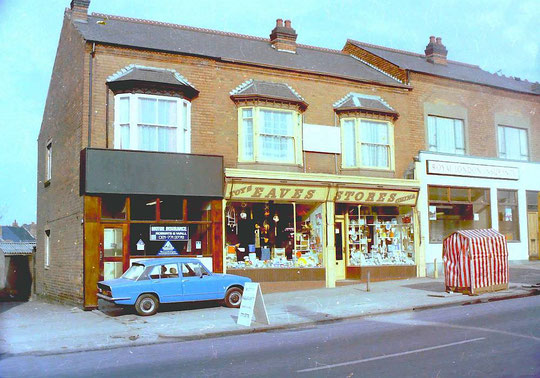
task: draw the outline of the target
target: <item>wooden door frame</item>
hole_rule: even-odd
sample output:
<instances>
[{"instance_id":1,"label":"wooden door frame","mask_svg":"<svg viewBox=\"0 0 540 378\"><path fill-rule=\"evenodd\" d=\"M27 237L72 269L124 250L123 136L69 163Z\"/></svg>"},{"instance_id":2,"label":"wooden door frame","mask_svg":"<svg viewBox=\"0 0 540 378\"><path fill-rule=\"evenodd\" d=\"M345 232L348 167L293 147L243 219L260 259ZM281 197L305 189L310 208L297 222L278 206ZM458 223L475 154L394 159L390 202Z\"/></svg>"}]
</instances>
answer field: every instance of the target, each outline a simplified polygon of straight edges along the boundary
<instances>
[{"instance_id":1,"label":"wooden door frame","mask_svg":"<svg viewBox=\"0 0 540 378\"><path fill-rule=\"evenodd\" d=\"M336 264L334 268L335 270L335 274L336 280L346 279L346 272L347 256L348 252L346 247L345 238L345 234L346 229L345 224L345 218L342 216L336 216L334 220L334 234L335 232L335 228L337 224L340 224L341 232L340 232L342 248L342 259L340 264L336 258ZM342 265L342 268L339 266ZM336 250L337 253L337 247Z\"/></svg>"},{"instance_id":2,"label":"wooden door frame","mask_svg":"<svg viewBox=\"0 0 540 378\"><path fill-rule=\"evenodd\" d=\"M122 271L125 272L129 267L130 254L129 247L129 229L128 224L122 223L101 223L99 226L99 249L98 253L99 259L99 270L98 274L99 280L103 280L104 266L104 262L122 262ZM122 229L122 257L110 257L106 258L104 255L104 231L106 228L111 229Z\"/></svg>"}]
</instances>

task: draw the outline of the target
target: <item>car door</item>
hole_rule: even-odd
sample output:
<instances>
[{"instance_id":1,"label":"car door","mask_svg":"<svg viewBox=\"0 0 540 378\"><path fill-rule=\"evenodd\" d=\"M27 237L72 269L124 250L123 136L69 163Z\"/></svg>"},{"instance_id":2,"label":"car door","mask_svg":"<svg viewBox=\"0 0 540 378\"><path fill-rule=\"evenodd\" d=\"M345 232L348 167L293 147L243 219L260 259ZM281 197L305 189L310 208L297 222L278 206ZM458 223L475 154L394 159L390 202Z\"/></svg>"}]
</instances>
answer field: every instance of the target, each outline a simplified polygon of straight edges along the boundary
<instances>
[{"instance_id":1,"label":"car door","mask_svg":"<svg viewBox=\"0 0 540 378\"><path fill-rule=\"evenodd\" d=\"M188 301L208 300L217 299L222 299L223 296L220 297L217 289L218 283L213 275L199 262L187 262L182 264L182 270L183 300Z\"/></svg>"},{"instance_id":2,"label":"car door","mask_svg":"<svg viewBox=\"0 0 540 378\"><path fill-rule=\"evenodd\" d=\"M160 302L163 303L179 302L183 300L183 292L182 279L178 272L179 272L178 265L177 263L168 263L154 266L149 272L148 277L151 282L150 288L158 294Z\"/></svg>"}]
</instances>

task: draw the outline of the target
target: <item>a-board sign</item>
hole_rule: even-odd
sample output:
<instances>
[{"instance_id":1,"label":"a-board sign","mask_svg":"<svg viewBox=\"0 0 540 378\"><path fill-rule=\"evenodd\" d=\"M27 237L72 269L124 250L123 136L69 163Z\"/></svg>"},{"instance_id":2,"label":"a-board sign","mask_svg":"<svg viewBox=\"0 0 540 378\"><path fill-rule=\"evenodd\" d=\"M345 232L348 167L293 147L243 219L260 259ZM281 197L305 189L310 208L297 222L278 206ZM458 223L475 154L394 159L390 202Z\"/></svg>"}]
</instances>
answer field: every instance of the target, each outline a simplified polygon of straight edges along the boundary
<instances>
[{"instance_id":1,"label":"a-board sign","mask_svg":"<svg viewBox=\"0 0 540 378\"><path fill-rule=\"evenodd\" d=\"M247 282L244 287L241 305L239 310L237 324L247 326L251 326L253 316L258 323L269 324L268 316L259 283Z\"/></svg>"},{"instance_id":2,"label":"a-board sign","mask_svg":"<svg viewBox=\"0 0 540 378\"><path fill-rule=\"evenodd\" d=\"M189 231L188 226L169 225L150 225L150 241L164 241L168 240L173 241L187 241L189 238Z\"/></svg>"}]
</instances>

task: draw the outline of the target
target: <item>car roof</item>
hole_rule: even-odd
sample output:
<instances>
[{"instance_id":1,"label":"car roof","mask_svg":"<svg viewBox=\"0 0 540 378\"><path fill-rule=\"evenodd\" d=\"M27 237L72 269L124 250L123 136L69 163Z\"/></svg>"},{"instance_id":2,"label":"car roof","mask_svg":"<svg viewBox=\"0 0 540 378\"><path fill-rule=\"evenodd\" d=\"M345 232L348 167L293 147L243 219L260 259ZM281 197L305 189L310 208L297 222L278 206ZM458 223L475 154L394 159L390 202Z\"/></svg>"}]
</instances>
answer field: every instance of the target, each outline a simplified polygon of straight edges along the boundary
<instances>
[{"instance_id":1,"label":"car roof","mask_svg":"<svg viewBox=\"0 0 540 378\"><path fill-rule=\"evenodd\" d=\"M195 258L177 257L171 257L167 258L152 258L141 260L134 262L135 263L143 264L143 265L147 266L151 266L165 264L177 263L200 262L202 262L201 261Z\"/></svg>"}]
</instances>

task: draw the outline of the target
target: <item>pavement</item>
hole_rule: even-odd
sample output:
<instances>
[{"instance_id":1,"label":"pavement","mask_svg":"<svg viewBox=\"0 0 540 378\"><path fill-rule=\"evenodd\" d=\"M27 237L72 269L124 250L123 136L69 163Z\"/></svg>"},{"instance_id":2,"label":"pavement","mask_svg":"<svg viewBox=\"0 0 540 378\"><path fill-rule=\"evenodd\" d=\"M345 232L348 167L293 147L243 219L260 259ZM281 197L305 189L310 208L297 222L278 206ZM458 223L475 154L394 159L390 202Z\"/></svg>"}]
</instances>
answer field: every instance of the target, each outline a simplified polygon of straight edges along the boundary
<instances>
[{"instance_id":1,"label":"pavement","mask_svg":"<svg viewBox=\"0 0 540 378\"><path fill-rule=\"evenodd\" d=\"M344 319L449 306L455 306L520 297L538 294L539 289L532 287L540 282L540 261L531 261L510 265L510 282L508 290L482 294L478 296L469 296L457 293L445 293L444 278L418 278L370 283L368 292L365 283L331 288L268 293L263 295L270 324L262 324L255 322L249 327L237 325L238 309L230 309L213 302L189 304L162 305L156 316L140 317L129 309L122 309L100 300L100 309L86 312L80 308L38 300L23 302L0 302L0 358L17 355L32 354L55 354L206 338L309 326Z\"/></svg>"}]
</instances>

